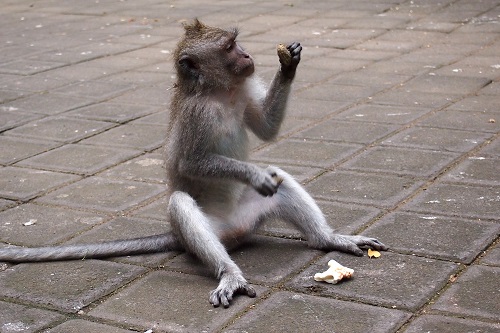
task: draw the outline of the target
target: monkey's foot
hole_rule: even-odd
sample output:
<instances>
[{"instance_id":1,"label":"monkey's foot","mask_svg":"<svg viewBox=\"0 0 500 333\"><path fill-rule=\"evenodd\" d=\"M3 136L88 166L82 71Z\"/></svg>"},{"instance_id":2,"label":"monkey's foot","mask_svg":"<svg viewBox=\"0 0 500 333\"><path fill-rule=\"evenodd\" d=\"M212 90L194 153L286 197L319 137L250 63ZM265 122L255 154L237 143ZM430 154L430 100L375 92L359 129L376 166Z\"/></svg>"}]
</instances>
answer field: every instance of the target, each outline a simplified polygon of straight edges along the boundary
<instances>
[{"instance_id":1,"label":"monkey's foot","mask_svg":"<svg viewBox=\"0 0 500 333\"><path fill-rule=\"evenodd\" d=\"M252 298L256 296L256 291L248 283L242 276L238 276L230 274L224 274L221 279L218 287L210 293L209 301L214 307L218 307L222 304L224 308L228 308L232 300L234 295L239 294L247 295Z\"/></svg>"},{"instance_id":2,"label":"monkey's foot","mask_svg":"<svg viewBox=\"0 0 500 333\"><path fill-rule=\"evenodd\" d=\"M386 251L388 247L376 239L358 235L350 236L352 235L334 235L329 243L330 244L321 245L318 247L327 250L335 250L352 254L359 256L363 256L363 252L361 247L368 248L381 251Z\"/></svg>"}]
</instances>

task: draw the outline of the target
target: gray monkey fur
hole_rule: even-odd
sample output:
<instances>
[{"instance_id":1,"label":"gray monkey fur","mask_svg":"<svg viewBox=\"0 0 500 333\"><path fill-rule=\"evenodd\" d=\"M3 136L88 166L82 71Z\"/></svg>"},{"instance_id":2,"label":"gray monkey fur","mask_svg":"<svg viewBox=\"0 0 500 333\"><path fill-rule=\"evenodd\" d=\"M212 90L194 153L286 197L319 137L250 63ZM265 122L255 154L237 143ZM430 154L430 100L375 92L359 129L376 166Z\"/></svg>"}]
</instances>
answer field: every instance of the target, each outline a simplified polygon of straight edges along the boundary
<instances>
[{"instance_id":1,"label":"gray monkey fur","mask_svg":"<svg viewBox=\"0 0 500 333\"><path fill-rule=\"evenodd\" d=\"M362 236L337 235L330 228L318 206L307 192L287 173L276 167L261 168L249 162L247 128L264 140L269 141L276 137L285 114L286 104L302 49L298 42L288 46L292 59L290 64L281 64L268 89L253 75L254 67L252 58L235 42L237 30L228 31L207 26L196 20L191 24L185 25L185 35L178 44L174 57L178 77L171 107L171 116L165 148L165 154L169 193L168 215L173 232L148 237L92 244L30 248L12 247L0 249L0 261L15 262L31 262L108 257L178 250L190 251L212 270L219 281L218 287L210 293L209 302L215 306L229 306L234 294L240 293L255 297L255 290L247 282L238 266L230 258L226 249L237 245L269 218L278 218L290 222L306 236L309 246L327 251L336 250L361 255L363 246L386 251L386 246L375 239Z\"/></svg>"}]
</instances>

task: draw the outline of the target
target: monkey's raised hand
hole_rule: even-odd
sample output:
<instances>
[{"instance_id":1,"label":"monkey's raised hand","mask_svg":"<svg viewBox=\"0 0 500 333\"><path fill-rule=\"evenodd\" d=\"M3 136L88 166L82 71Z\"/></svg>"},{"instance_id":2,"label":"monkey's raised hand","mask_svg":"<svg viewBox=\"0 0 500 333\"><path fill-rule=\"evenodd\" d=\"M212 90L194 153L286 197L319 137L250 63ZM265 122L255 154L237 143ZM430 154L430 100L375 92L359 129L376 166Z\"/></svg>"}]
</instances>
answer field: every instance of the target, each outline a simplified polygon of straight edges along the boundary
<instances>
[{"instance_id":1,"label":"monkey's raised hand","mask_svg":"<svg viewBox=\"0 0 500 333\"><path fill-rule=\"evenodd\" d=\"M295 42L285 47L291 56L286 58L279 55L279 59L281 64L281 70L285 77L289 79L293 79L295 75L297 67L300 61L301 51L302 51L302 47L299 42Z\"/></svg>"}]
</instances>

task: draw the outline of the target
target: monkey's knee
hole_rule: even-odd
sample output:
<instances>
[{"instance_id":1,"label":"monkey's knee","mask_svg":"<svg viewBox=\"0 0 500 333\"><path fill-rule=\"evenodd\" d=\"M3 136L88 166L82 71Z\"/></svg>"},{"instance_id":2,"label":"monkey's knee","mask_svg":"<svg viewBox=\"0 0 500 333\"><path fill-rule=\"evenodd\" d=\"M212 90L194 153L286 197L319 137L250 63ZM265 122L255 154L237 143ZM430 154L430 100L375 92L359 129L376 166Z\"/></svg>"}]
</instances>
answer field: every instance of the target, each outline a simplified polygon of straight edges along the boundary
<instances>
[{"instance_id":1,"label":"monkey's knee","mask_svg":"<svg viewBox=\"0 0 500 333\"><path fill-rule=\"evenodd\" d=\"M194 209L198 208L196 202L188 193L180 191L176 191L171 194L168 205L167 209L168 215L174 220L178 220L174 217L176 217L188 214L194 210Z\"/></svg>"}]
</instances>

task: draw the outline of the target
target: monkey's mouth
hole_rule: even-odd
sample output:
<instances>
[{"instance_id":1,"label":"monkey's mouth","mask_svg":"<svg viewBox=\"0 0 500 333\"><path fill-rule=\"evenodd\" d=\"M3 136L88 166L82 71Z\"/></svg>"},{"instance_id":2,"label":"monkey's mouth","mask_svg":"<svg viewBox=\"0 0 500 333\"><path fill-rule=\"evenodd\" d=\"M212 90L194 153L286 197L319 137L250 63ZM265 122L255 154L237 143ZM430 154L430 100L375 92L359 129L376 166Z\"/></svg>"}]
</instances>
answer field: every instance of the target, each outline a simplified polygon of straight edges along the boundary
<instances>
[{"instance_id":1,"label":"monkey's mouth","mask_svg":"<svg viewBox=\"0 0 500 333\"><path fill-rule=\"evenodd\" d=\"M250 64L249 64L241 70L241 74L242 76L247 77L253 74L255 70L255 67L252 61Z\"/></svg>"}]
</instances>

